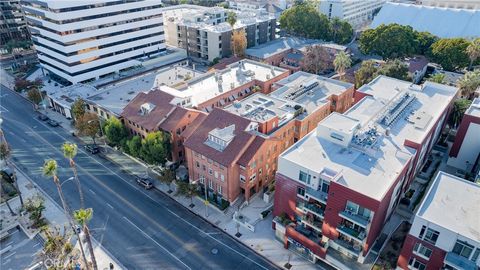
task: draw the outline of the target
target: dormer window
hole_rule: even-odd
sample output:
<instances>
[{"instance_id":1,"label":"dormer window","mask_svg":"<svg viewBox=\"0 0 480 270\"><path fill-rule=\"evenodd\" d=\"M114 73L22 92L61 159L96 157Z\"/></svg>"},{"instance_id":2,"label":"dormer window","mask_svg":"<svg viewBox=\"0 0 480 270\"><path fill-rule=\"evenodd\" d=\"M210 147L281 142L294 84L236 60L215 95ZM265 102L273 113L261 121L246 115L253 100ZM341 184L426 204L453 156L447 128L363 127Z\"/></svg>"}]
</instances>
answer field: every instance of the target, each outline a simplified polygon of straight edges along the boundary
<instances>
[{"instance_id":1,"label":"dormer window","mask_svg":"<svg viewBox=\"0 0 480 270\"><path fill-rule=\"evenodd\" d=\"M142 104L140 108L140 111L141 115L148 115L155 107L155 105L151 103L147 102L147 103Z\"/></svg>"},{"instance_id":2,"label":"dormer window","mask_svg":"<svg viewBox=\"0 0 480 270\"><path fill-rule=\"evenodd\" d=\"M222 129L216 128L210 131L208 135L207 139L205 143L206 144L215 149L219 151L223 151L233 139L234 138L234 134L233 133L235 129L235 125L231 125Z\"/></svg>"}]
</instances>

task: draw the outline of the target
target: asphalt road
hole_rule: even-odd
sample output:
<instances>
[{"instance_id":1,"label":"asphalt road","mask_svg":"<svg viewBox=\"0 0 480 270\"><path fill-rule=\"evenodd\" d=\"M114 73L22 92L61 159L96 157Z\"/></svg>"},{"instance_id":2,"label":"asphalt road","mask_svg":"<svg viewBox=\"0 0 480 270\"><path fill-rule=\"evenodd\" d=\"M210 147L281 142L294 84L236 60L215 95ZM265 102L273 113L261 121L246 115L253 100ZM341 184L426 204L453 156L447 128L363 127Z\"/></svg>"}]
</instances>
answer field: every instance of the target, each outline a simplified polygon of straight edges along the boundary
<instances>
[{"instance_id":1,"label":"asphalt road","mask_svg":"<svg viewBox=\"0 0 480 270\"><path fill-rule=\"evenodd\" d=\"M94 216L89 225L94 237L128 269L276 269L277 267L254 252L231 238L223 232L192 213L165 195L155 190L147 191L137 186L132 176L124 173L112 163L98 156L92 156L80 149L75 159L78 167L79 177L82 184L86 206L94 208ZM12 153L15 163L25 172L45 191L60 204L60 200L52 180L42 176L41 167L45 159L54 158L59 164L59 178L63 181L72 176L71 170L60 150L61 144L66 141L76 142L80 147L80 142L60 127L53 128L38 120L31 104L2 85L0 92L0 110L3 121L2 127L6 138L12 149ZM79 209L79 195L72 180L61 185L71 209Z\"/></svg>"}]
</instances>

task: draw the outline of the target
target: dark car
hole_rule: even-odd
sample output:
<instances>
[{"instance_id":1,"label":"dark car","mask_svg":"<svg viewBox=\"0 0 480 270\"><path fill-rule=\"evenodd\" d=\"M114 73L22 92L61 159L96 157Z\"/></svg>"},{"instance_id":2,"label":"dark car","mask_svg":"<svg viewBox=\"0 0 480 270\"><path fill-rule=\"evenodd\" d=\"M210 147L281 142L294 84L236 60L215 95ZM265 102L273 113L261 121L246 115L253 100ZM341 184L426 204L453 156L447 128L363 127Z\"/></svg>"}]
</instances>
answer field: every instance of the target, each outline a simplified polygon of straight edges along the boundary
<instances>
[{"instance_id":1,"label":"dark car","mask_svg":"<svg viewBox=\"0 0 480 270\"><path fill-rule=\"evenodd\" d=\"M96 145L85 145L84 147L86 151L91 153L92 154L100 153L99 152L99 147Z\"/></svg>"},{"instance_id":2,"label":"dark car","mask_svg":"<svg viewBox=\"0 0 480 270\"><path fill-rule=\"evenodd\" d=\"M49 120L49 117L43 114L39 114L38 117L38 119L42 121L46 121Z\"/></svg>"},{"instance_id":3,"label":"dark car","mask_svg":"<svg viewBox=\"0 0 480 270\"><path fill-rule=\"evenodd\" d=\"M146 190L153 188L153 184L152 182L147 176L143 175L142 176L138 176L136 177L136 181L139 185L143 186Z\"/></svg>"},{"instance_id":4,"label":"dark car","mask_svg":"<svg viewBox=\"0 0 480 270\"><path fill-rule=\"evenodd\" d=\"M50 126L54 127L58 127L59 125L60 124L56 121L54 120L50 120L47 122Z\"/></svg>"}]
</instances>

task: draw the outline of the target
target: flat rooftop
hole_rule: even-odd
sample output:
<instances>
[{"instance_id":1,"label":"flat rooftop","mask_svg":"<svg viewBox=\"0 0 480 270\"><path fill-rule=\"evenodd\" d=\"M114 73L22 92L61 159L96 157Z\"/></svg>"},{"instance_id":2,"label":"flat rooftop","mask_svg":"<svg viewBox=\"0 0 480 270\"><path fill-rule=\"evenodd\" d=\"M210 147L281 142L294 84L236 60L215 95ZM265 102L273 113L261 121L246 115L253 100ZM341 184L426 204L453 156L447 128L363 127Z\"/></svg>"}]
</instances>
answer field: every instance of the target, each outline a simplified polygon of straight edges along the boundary
<instances>
[{"instance_id":1,"label":"flat rooftop","mask_svg":"<svg viewBox=\"0 0 480 270\"><path fill-rule=\"evenodd\" d=\"M479 224L480 212L480 185L443 172L439 172L424 199L416 215L428 221L443 227L451 231L480 243L480 228Z\"/></svg>"},{"instance_id":2,"label":"flat rooftop","mask_svg":"<svg viewBox=\"0 0 480 270\"><path fill-rule=\"evenodd\" d=\"M275 83L275 85L282 86L269 95L290 100L291 100L302 105L307 111L307 113L311 113L327 102L327 98L332 95L340 95L348 89L354 86L353 84L336 80L313 74L300 71L293 74L288 77Z\"/></svg>"},{"instance_id":3,"label":"flat rooftop","mask_svg":"<svg viewBox=\"0 0 480 270\"><path fill-rule=\"evenodd\" d=\"M192 106L197 106L215 97L226 93L236 88L255 80L264 82L282 74L288 70L281 68L249 60L242 60L235 63L228 65L226 69L213 72L202 75L185 82L185 83L176 87L177 88L162 86L160 89L176 97L183 99L190 99Z\"/></svg>"},{"instance_id":4,"label":"flat rooftop","mask_svg":"<svg viewBox=\"0 0 480 270\"><path fill-rule=\"evenodd\" d=\"M475 98L470 106L466 111L465 114L471 115L476 117L480 117L480 98Z\"/></svg>"},{"instance_id":5,"label":"flat rooftop","mask_svg":"<svg viewBox=\"0 0 480 270\"><path fill-rule=\"evenodd\" d=\"M320 43L319 40L308 39L293 37L283 37L266 43L253 47L246 49L246 55L249 56L255 57L260 59L264 59L276 54L284 52L291 49L299 49L305 46Z\"/></svg>"},{"instance_id":6,"label":"flat rooftop","mask_svg":"<svg viewBox=\"0 0 480 270\"><path fill-rule=\"evenodd\" d=\"M225 110L248 119L259 122L265 122L275 117L279 117L279 126L281 125L280 122L291 119L293 119L296 111L295 107L297 104L293 102L266 95L261 93L257 93L239 101L237 101L223 109Z\"/></svg>"},{"instance_id":7,"label":"flat rooftop","mask_svg":"<svg viewBox=\"0 0 480 270\"><path fill-rule=\"evenodd\" d=\"M99 93L87 98L87 100L101 107L118 115L122 112L125 106L140 92L147 92L154 88L157 88L163 85L174 86L185 81L186 79L198 77L203 73L181 66L175 66L160 69L136 76L117 83L111 84L99 90Z\"/></svg>"},{"instance_id":8,"label":"flat rooftop","mask_svg":"<svg viewBox=\"0 0 480 270\"><path fill-rule=\"evenodd\" d=\"M324 170L335 171L338 175L336 182L367 196L377 200L381 200L402 171L409 159L415 155L415 149L405 146L405 140L421 143L428 134L456 94L456 88L428 82L421 86L411 87L411 83L384 76L379 76L370 83L362 87L363 91L372 95L364 98L342 115L333 113L319 123L319 127L281 154L281 158L300 165L312 171L319 173ZM330 130L329 137L318 130ZM342 142L336 141L340 137Z\"/></svg>"}]
</instances>

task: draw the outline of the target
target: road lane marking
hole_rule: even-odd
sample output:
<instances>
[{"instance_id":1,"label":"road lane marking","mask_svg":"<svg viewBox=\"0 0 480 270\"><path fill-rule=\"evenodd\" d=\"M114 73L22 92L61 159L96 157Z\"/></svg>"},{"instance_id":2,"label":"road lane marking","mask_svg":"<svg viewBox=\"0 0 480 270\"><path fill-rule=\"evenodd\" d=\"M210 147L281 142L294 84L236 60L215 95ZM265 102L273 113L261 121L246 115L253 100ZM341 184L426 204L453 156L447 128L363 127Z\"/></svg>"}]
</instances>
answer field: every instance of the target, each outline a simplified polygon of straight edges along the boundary
<instances>
[{"instance_id":1,"label":"road lane marking","mask_svg":"<svg viewBox=\"0 0 480 270\"><path fill-rule=\"evenodd\" d=\"M11 260L12 259L10 259L6 260L1 264L4 265L8 264Z\"/></svg>"},{"instance_id":2,"label":"road lane marking","mask_svg":"<svg viewBox=\"0 0 480 270\"><path fill-rule=\"evenodd\" d=\"M40 243L36 243L33 247L35 247L39 245L40 245Z\"/></svg>"},{"instance_id":3,"label":"road lane marking","mask_svg":"<svg viewBox=\"0 0 480 270\"><path fill-rule=\"evenodd\" d=\"M205 232L198 227L181 217L179 215L167 208L165 208L168 212L205 235L209 237L213 240L218 243L249 261L264 269L269 269L262 265L235 249ZM89 155L81 148L78 150L84 154L96 163L103 167L114 175L121 179L136 190L139 191L153 202L157 204L161 204L142 189L139 189L138 186L134 185L129 181L125 179L112 170ZM47 144L54 148L58 152L62 154L57 148L44 138L36 133L34 133L34 136L38 137ZM95 176L81 166L78 167L85 172L91 177L95 179L100 183L102 182ZM67 141L69 140L59 133L54 132L55 135ZM48 129L54 131L53 129L52 129L42 122L38 122L44 126ZM153 222L158 226L158 222L154 221ZM147 234L146 236L151 239ZM253 249L252 252L256 253ZM21 123L25 126L27 125ZM178 201L177 203L181 205ZM156 240L152 239L154 242ZM236 241L235 239L231 241ZM268 264L270 262L267 260ZM39 121L38 119L35 120Z\"/></svg>"},{"instance_id":4,"label":"road lane marking","mask_svg":"<svg viewBox=\"0 0 480 270\"><path fill-rule=\"evenodd\" d=\"M114 209L114 207L108 203L106 203L108 207L111 207L109 208Z\"/></svg>"},{"instance_id":5,"label":"road lane marking","mask_svg":"<svg viewBox=\"0 0 480 270\"><path fill-rule=\"evenodd\" d=\"M188 269L192 269L181 260L167 249L146 233L131 221L127 218L128 217L123 216L124 219L134 227L142 233L146 237L152 241L165 251L171 256L177 260Z\"/></svg>"},{"instance_id":6,"label":"road lane marking","mask_svg":"<svg viewBox=\"0 0 480 270\"><path fill-rule=\"evenodd\" d=\"M97 195L96 194L93 190L89 188L89 190L93 195Z\"/></svg>"},{"instance_id":7,"label":"road lane marking","mask_svg":"<svg viewBox=\"0 0 480 270\"><path fill-rule=\"evenodd\" d=\"M6 256L5 255L3 259L5 260L12 256L16 254L16 251L15 251L10 254Z\"/></svg>"}]
</instances>

